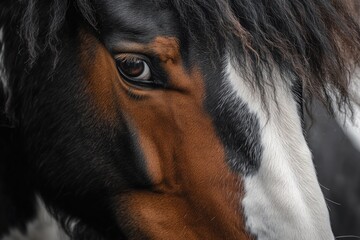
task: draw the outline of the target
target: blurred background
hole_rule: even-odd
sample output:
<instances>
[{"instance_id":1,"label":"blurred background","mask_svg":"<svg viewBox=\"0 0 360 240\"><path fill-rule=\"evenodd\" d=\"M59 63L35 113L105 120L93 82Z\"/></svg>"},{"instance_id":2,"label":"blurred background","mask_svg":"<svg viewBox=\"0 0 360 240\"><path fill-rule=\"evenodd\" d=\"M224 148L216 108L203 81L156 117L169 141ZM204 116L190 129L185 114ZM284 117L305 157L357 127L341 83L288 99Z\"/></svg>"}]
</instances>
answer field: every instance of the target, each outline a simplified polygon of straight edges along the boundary
<instances>
[{"instance_id":1,"label":"blurred background","mask_svg":"<svg viewBox=\"0 0 360 240\"><path fill-rule=\"evenodd\" d=\"M334 234L338 237L349 239L360 239L360 133L360 126L356 128L348 127L344 129L344 124L346 120L340 117L336 120L330 116L324 108L319 104L314 104L312 108L312 121L308 115L306 118L307 138L314 157L314 162L320 184L326 199L330 214ZM356 122L360 124L360 113L359 109L353 109L358 112Z\"/></svg>"}]
</instances>

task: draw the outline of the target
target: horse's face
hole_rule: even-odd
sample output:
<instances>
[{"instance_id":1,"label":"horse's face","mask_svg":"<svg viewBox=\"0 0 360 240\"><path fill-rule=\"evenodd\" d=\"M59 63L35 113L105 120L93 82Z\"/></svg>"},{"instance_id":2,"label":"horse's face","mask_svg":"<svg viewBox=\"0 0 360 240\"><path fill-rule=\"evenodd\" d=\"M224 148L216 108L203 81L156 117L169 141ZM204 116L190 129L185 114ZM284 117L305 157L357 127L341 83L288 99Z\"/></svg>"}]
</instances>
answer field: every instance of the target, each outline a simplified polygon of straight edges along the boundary
<instances>
[{"instance_id":1,"label":"horse's face","mask_svg":"<svg viewBox=\"0 0 360 240\"><path fill-rule=\"evenodd\" d=\"M292 86L279 84L275 92L269 91L265 97L246 83L227 57L225 49L219 56L204 48L181 31L176 13L160 4L133 0L121 1L106 0L94 8L98 10L100 38L82 26L76 38L69 38L59 58L59 63L50 80L37 79L26 89L23 116L25 133L29 142L27 150L35 162L39 186L46 200L56 202L57 206L80 217L88 224L96 228L104 229L115 221L130 239L143 237L171 239L249 239L248 232L257 235L274 233L273 238L280 239L307 231L310 237L331 236L324 202L303 193L309 190L322 199L311 163L311 157L303 137L296 96L291 92ZM34 68L33 72L48 68L46 61ZM312 219L303 227L297 224L304 219ZM264 99L268 101L269 112L260 102ZM285 230L277 225L288 224ZM103 217L105 221L99 222L98 217ZM299 208L307 210L298 213Z\"/></svg>"},{"instance_id":2,"label":"horse's face","mask_svg":"<svg viewBox=\"0 0 360 240\"><path fill-rule=\"evenodd\" d=\"M222 78L223 65L221 59L214 59L210 62L210 54L203 54L190 42L185 45L174 15L171 11L158 8L149 3L139 6L133 1L121 2L109 1L103 5L103 24L109 27L102 33L103 44L86 32L82 36L81 68L84 72L84 81L88 82L87 93L99 126L109 128L121 132L127 131L126 137L120 140L125 148L120 151L134 153L127 158L114 154L108 161L120 165L118 175L127 175L126 179L129 184L127 193L121 193L122 189L117 189L118 219L121 226L125 226L127 232L139 237L144 233L149 236L173 239L177 237L217 238L221 239L236 236L245 236L241 214L242 185L239 174L233 171L227 161L226 151L212 115L221 99L209 90L216 88ZM229 116L225 113L222 119L215 119L223 122ZM93 56L88 54L89 48L93 48ZM94 142L105 141L101 138L95 138ZM131 230L140 228L140 233ZM213 101L206 105L206 99ZM216 63L215 68L209 66Z\"/></svg>"}]
</instances>

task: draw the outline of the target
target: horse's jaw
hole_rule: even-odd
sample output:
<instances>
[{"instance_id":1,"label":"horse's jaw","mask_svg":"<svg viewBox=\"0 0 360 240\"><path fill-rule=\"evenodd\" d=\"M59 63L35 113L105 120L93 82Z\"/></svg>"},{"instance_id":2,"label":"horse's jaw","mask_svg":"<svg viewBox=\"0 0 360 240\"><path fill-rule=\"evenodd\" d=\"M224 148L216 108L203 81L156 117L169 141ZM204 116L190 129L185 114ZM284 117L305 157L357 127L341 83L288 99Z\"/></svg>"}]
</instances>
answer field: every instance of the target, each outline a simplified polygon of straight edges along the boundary
<instances>
[{"instance_id":1,"label":"horse's jaw","mask_svg":"<svg viewBox=\"0 0 360 240\"><path fill-rule=\"evenodd\" d=\"M270 87L266 89L268 96L264 97L267 102L267 112L261 104L261 95L248 86L229 63L227 67L227 75L231 86L236 93L239 99L247 104L251 112L256 115L260 123L261 144L263 148L260 167L255 173L244 177L245 195L242 201L248 231L260 240L267 239L275 239L279 240L286 239L334 239L330 224L328 210L316 176L311 154L304 137L301 124L301 120L296 102L289 86L285 86L281 80L274 80L275 92ZM276 93L276 101L273 100Z\"/></svg>"}]
</instances>

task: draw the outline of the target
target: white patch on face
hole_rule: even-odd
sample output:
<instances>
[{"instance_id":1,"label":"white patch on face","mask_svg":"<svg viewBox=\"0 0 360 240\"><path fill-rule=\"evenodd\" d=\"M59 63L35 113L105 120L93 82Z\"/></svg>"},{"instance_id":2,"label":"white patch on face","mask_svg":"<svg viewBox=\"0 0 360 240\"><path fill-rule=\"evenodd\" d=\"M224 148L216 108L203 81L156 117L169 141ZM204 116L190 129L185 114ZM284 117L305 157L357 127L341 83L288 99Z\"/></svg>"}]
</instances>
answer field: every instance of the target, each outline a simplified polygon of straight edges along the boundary
<instances>
[{"instance_id":1,"label":"white patch on face","mask_svg":"<svg viewBox=\"0 0 360 240\"><path fill-rule=\"evenodd\" d=\"M65 240L69 239L67 236L57 223L55 219L53 219L46 209L41 199L37 198L38 207L37 208L37 215L35 219L26 225L26 234L24 234L17 229L12 229L9 234L1 240L30 240L34 239L39 240Z\"/></svg>"},{"instance_id":2,"label":"white patch on face","mask_svg":"<svg viewBox=\"0 0 360 240\"><path fill-rule=\"evenodd\" d=\"M227 73L230 83L240 100L247 104L251 112L258 117L261 131L260 133L263 150L260 168L253 176L244 177L245 194L242 204L246 220L246 225L250 233L254 234L258 240L287 240L291 239L308 240L329 240L334 238L330 225L328 210L318 182L312 160L312 156L303 135L298 109L290 87L285 85L281 79L274 81L276 90L275 94L270 86L266 91L269 96L264 96L269 110L269 117L263 106L261 95L245 82L228 60ZM276 94L277 106L273 95Z\"/></svg>"},{"instance_id":3,"label":"white patch on face","mask_svg":"<svg viewBox=\"0 0 360 240\"><path fill-rule=\"evenodd\" d=\"M350 92L350 97L351 101L353 104L353 121L350 120L348 116L347 116L343 113L336 111L336 117L339 124L352 142L355 147L360 151L360 68L357 68L353 75L351 79L351 83L349 88Z\"/></svg>"}]
</instances>

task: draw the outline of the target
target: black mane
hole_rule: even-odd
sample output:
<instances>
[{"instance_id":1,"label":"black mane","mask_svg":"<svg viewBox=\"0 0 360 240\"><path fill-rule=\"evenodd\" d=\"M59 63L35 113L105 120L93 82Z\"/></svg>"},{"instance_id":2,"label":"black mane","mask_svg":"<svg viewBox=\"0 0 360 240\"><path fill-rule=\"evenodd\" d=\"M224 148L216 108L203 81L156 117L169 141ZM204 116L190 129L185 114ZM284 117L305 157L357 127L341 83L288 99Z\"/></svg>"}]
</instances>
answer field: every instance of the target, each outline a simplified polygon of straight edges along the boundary
<instances>
[{"instance_id":1,"label":"black mane","mask_svg":"<svg viewBox=\"0 0 360 240\"><path fill-rule=\"evenodd\" d=\"M360 26L356 16L349 10L351 1L337 0L171 0L153 0L154 4L173 10L177 16L185 36L216 56L223 57L229 53L245 79L264 92L264 86L278 79L279 73L282 81L295 80L301 81L309 98L316 96L332 110L331 94L336 96L338 108L349 105L348 88L351 72L360 62ZM3 37L0 41L0 50L4 45L3 61L0 65L0 77L5 78L10 91L3 91L0 83L0 117L5 112L10 119L15 122L17 118L14 114L17 102L10 95L23 87L19 82L29 80L25 77L45 54L52 61L49 65L55 67L65 41L63 35L71 35L74 23L87 25L97 37L101 38L101 25L102 19L97 16L97 3L86 0L49 0L45 1L35 0L0 2L0 29L3 29ZM49 78L51 78L51 67L49 67ZM67 219L59 213L60 219Z\"/></svg>"},{"instance_id":2,"label":"black mane","mask_svg":"<svg viewBox=\"0 0 360 240\"><path fill-rule=\"evenodd\" d=\"M348 104L347 91L350 74L353 67L359 63L360 55L360 29L356 16L350 15L350 7L351 1L307 0L293 0L289 1L279 0L268 1L264 0L255 1L249 0L223 1L212 1L194 0L190 1L172 0L172 4L174 5L182 20L183 25L188 26L189 35L207 45L209 49L216 49L217 44L225 41L227 49L231 49L233 56L238 62L245 78L259 88L268 83L265 78L269 76L270 82L278 70L284 79L292 75L300 79L310 99L313 96L320 98L332 111L332 105L328 95L336 94L338 107Z\"/></svg>"},{"instance_id":3,"label":"black mane","mask_svg":"<svg viewBox=\"0 0 360 240\"><path fill-rule=\"evenodd\" d=\"M318 97L332 109L328 94L336 94L338 107L348 103L347 92L350 70L359 62L360 50L360 28L358 22L350 12L349 1L309 0L294 0L290 1L278 0L269 1L265 0L254 1L250 0L223 1L213 0L165 0L153 2L168 8L173 8L178 15L184 29L189 37L205 46L209 51L213 51L217 54L223 54L219 49L225 47L231 50L233 57L238 63L245 78L259 88L268 83L267 78L271 79L275 71L280 73L282 77L295 76L302 81L306 91L309 95ZM62 43L61 35L65 25L74 20L73 15L77 15L95 29L97 23L94 8L88 0L61 1L57 0L42 2L35 0L23 1L19 4L3 3L0 11L0 27L16 29L0 43L16 39L23 57L22 61L30 67L41 53L49 50L53 53L54 64L56 64L58 52ZM12 65L4 68L8 74ZM5 62L12 62L9 58Z\"/></svg>"}]
</instances>

